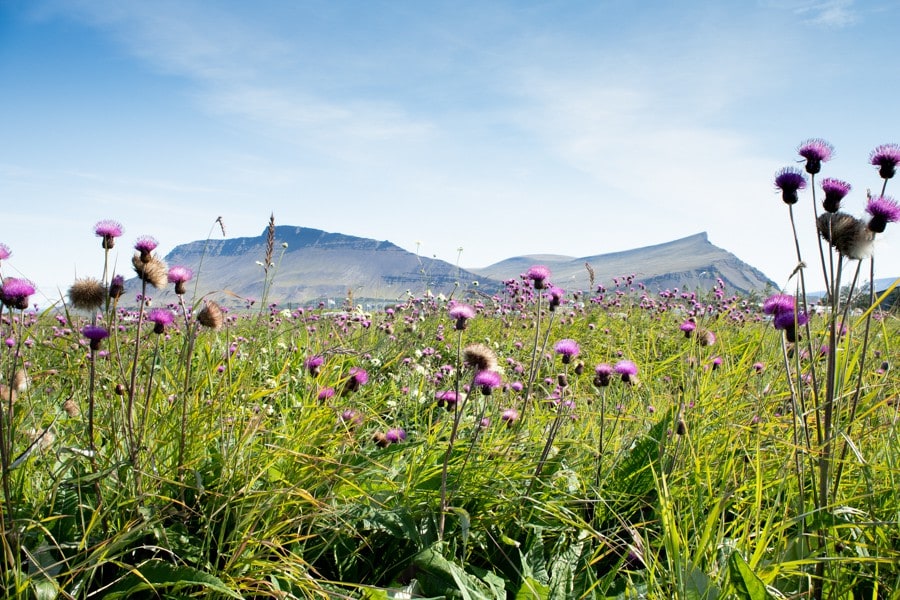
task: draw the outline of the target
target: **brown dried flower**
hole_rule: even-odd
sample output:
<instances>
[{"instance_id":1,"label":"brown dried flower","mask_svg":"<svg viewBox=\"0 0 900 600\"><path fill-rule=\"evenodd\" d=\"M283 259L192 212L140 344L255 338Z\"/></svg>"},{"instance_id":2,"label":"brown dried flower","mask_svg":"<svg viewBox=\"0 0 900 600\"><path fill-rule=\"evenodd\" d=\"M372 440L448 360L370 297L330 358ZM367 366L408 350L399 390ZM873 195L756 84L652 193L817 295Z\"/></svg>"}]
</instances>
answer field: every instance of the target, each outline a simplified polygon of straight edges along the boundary
<instances>
[{"instance_id":1,"label":"brown dried flower","mask_svg":"<svg viewBox=\"0 0 900 600\"><path fill-rule=\"evenodd\" d=\"M480 343L476 343L468 346L464 349L463 356L463 360L464 364L475 369L477 371L492 371L496 370L498 363L496 355L490 347Z\"/></svg>"},{"instance_id":2,"label":"brown dried flower","mask_svg":"<svg viewBox=\"0 0 900 600\"><path fill-rule=\"evenodd\" d=\"M77 279L68 290L68 293L71 305L75 308L88 311L92 311L101 307L106 300L107 295L107 291L103 284L98 280L91 277Z\"/></svg>"},{"instance_id":3,"label":"brown dried flower","mask_svg":"<svg viewBox=\"0 0 900 600\"><path fill-rule=\"evenodd\" d=\"M871 256L874 236L864 221L842 212L831 213L825 212L818 217L817 224L819 235L846 258L860 260Z\"/></svg>"},{"instance_id":4,"label":"brown dried flower","mask_svg":"<svg viewBox=\"0 0 900 600\"><path fill-rule=\"evenodd\" d=\"M166 263L158 258L155 254L150 256L148 261L144 261L138 252L133 256L132 263L135 271L140 279L156 288L161 289L166 287L168 280L168 271Z\"/></svg>"},{"instance_id":5,"label":"brown dried flower","mask_svg":"<svg viewBox=\"0 0 900 600\"><path fill-rule=\"evenodd\" d=\"M200 324L206 327L216 330L222 327L224 320L224 316L222 310L216 302L207 300L203 308L198 312L197 319Z\"/></svg>"}]
</instances>

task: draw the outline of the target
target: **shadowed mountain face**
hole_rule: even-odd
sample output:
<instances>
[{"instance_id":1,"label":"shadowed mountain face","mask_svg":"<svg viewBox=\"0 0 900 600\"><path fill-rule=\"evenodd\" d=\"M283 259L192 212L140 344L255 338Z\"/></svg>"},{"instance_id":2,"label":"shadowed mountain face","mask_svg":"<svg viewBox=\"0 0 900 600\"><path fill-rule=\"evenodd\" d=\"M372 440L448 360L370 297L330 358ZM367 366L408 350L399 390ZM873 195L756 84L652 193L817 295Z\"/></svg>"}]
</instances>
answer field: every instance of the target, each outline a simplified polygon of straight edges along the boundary
<instances>
[{"instance_id":1,"label":"shadowed mountain face","mask_svg":"<svg viewBox=\"0 0 900 600\"><path fill-rule=\"evenodd\" d=\"M502 280L517 278L532 265L543 264L551 268L553 283L568 290L587 290L591 287L587 262L595 272L594 285L611 285L612 278L632 274L652 291L665 288L708 289L721 277L731 291L762 290L771 283L764 275L726 251L711 244L704 233L660 245L609 254L578 258L553 255L535 255L511 258L482 269L460 269L444 261L421 257L389 242L290 226L277 226L269 275L271 283L266 300L284 306L332 300L339 304L350 295L355 299L401 300L411 293L418 296L427 291L449 295L472 287L477 280L479 290L490 294L500 289ZM213 293L212 297L233 304L262 299L266 276L263 266L267 236L265 230L259 237L196 241L178 246L164 258L169 265L182 265L194 269L196 279L188 284L188 298L193 297L195 282L198 296ZM172 291L154 291L162 300L172 300Z\"/></svg>"},{"instance_id":2,"label":"shadowed mountain face","mask_svg":"<svg viewBox=\"0 0 900 600\"><path fill-rule=\"evenodd\" d=\"M418 295L429 289L434 293L450 294L458 286L468 286L480 277L442 261L421 257L389 242L325 232L321 230L277 225L269 275L271 283L266 300L284 305L331 299L339 303L347 297L391 300L405 298L408 292ZM178 246L164 258L169 265L190 266L199 276L198 296L210 292L227 292L227 297L260 300L263 294L266 274L263 267L266 251L267 231L257 237L199 241ZM193 290L193 281L187 288Z\"/></svg>"}]
</instances>

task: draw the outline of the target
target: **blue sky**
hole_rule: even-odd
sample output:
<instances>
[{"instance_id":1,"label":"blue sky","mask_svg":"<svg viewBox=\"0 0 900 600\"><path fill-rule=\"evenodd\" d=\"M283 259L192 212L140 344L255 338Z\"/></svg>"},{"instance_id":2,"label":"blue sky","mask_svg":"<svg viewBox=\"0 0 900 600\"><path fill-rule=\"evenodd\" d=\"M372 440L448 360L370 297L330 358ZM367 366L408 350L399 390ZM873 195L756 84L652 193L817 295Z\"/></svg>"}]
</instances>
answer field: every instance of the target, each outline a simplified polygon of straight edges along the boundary
<instances>
[{"instance_id":1,"label":"blue sky","mask_svg":"<svg viewBox=\"0 0 900 600\"><path fill-rule=\"evenodd\" d=\"M467 267L482 267L514 255L541 253L587 256L659 243L705 231L710 239L783 285L796 264L787 211L772 187L776 170L795 163L797 144L810 137L826 138L837 151L822 173L854 184L845 210L862 217L866 190L880 191L881 181L866 159L875 145L900 141L896 103L900 73L896 67L900 6L893 0L845 0L497 2L266 1L0 0L0 198L4 206L0 237L14 251L2 274L30 277L52 301L78 276L100 275L103 257L92 225L105 217L121 221L127 230L117 249L120 271L128 267L130 244L141 234L154 235L164 254L180 243L205 238L220 215L230 237L259 235L274 211L276 222L391 241L402 247ZM876 276L900 276L900 223L879 236ZM807 195L796 209L807 261L815 267L811 201Z\"/></svg>"}]
</instances>

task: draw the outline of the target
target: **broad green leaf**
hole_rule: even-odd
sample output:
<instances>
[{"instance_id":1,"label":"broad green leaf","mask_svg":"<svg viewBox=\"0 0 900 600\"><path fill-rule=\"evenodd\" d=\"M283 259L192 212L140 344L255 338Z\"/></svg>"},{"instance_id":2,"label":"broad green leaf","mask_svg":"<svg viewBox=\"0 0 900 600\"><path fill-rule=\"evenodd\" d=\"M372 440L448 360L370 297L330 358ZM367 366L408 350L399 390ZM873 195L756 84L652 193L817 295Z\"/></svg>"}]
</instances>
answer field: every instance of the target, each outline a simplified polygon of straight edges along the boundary
<instances>
[{"instance_id":1,"label":"broad green leaf","mask_svg":"<svg viewBox=\"0 0 900 600\"><path fill-rule=\"evenodd\" d=\"M526 577L522 583L515 596L515 600L548 600L550 596L550 588L531 577Z\"/></svg>"},{"instance_id":2,"label":"broad green leaf","mask_svg":"<svg viewBox=\"0 0 900 600\"><path fill-rule=\"evenodd\" d=\"M430 594L459 595L465 600L505 600L506 596L502 580L492 573L481 570L481 578L467 572L460 566L448 560L436 549L437 544L424 550L411 559L413 564L422 571L419 579L425 592Z\"/></svg>"},{"instance_id":3,"label":"broad green leaf","mask_svg":"<svg viewBox=\"0 0 900 600\"><path fill-rule=\"evenodd\" d=\"M717 600L720 596L720 590L705 572L693 566L688 566L684 571L684 576L685 580L684 584L686 596L688 600Z\"/></svg>"},{"instance_id":4,"label":"broad green leaf","mask_svg":"<svg viewBox=\"0 0 900 600\"><path fill-rule=\"evenodd\" d=\"M739 552L735 551L729 556L729 569L733 590L741 600L775 600L773 596L767 590L765 585L753 571Z\"/></svg>"}]
</instances>

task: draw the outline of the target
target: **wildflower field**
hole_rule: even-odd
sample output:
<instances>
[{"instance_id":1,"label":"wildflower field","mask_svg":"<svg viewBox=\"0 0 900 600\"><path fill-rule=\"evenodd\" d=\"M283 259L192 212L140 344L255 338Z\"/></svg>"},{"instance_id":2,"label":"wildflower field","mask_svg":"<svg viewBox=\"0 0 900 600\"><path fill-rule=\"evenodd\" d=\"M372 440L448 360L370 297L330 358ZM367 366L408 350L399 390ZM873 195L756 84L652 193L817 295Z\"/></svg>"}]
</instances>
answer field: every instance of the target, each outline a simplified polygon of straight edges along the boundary
<instances>
[{"instance_id":1,"label":"wildflower field","mask_svg":"<svg viewBox=\"0 0 900 600\"><path fill-rule=\"evenodd\" d=\"M490 598L875 599L900 597L900 378L896 377L900 321L872 295L859 311L834 292L816 308L805 299L802 267L786 289L757 296L735 296L721 281L710 291L646 289L634 274L599 283L586 268L583 291L559 289L548 269L537 264L492 296L462 285L449 297L423 292L370 311L349 303L343 307L224 309L221 296L192 297L191 286L203 273L161 262L151 237L136 242L132 267L143 287L137 300L124 294L121 273L77 280L61 303L38 313L32 308L27 280L3 279L0 450L2 463L1 582L7 598ZM859 247L877 233L865 221L816 217L831 292L852 280L840 274L870 263ZM790 211L807 175L786 169L775 178ZM95 225L104 266L123 231L113 220ZM152 288L174 285L177 301L167 307L147 300ZM893 222L892 200L880 195L873 211ZM278 275L266 256L266 282Z\"/></svg>"}]
</instances>

